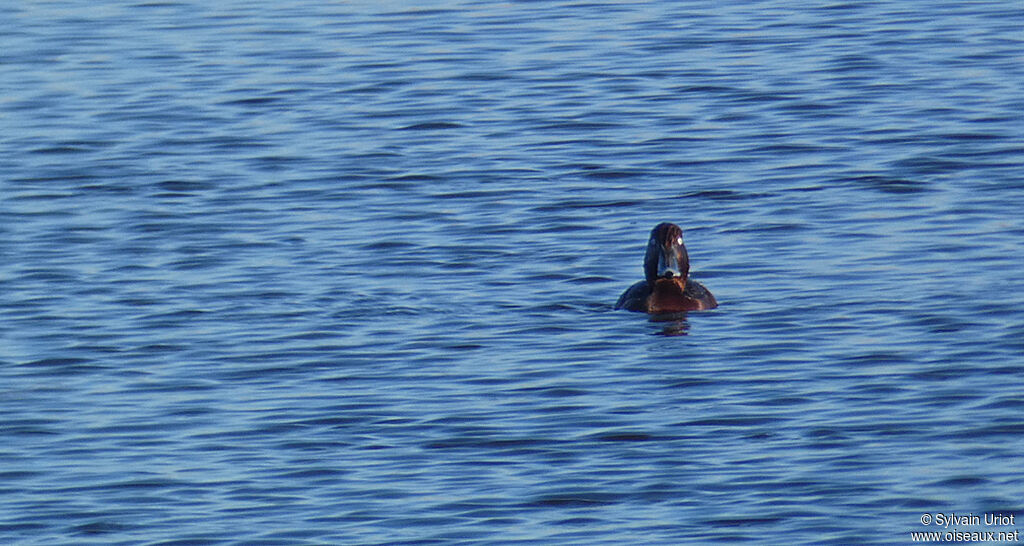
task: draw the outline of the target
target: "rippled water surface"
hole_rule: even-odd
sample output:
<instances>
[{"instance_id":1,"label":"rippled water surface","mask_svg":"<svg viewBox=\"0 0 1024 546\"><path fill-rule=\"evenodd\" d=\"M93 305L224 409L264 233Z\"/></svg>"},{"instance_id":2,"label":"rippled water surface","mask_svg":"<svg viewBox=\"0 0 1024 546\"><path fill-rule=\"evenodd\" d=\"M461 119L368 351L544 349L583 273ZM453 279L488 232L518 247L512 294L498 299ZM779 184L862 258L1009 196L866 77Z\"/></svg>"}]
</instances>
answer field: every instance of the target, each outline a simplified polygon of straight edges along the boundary
<instances>
[{"instance_id":1,"label":"rippled water surface","mask_svg":"<svg viewBox=\"0 0 1024 546\"><path fill-rule=\"evenodd\" d=\"M0 7L0 536L4 543L290 544L427 542L666 543L726 541L908 543L923 514L1024 514L1024 261L1024 13L1019 2L864 2L801 7L787 2L520 3L390 2L24 2ZM647 233L661 220L684 227L694 277L714 292L721 308L666 322L611 308L621 291L639 279ZM961 526L961 530L1013 531L1017 526Z\"/></svg>"}]
</instances>

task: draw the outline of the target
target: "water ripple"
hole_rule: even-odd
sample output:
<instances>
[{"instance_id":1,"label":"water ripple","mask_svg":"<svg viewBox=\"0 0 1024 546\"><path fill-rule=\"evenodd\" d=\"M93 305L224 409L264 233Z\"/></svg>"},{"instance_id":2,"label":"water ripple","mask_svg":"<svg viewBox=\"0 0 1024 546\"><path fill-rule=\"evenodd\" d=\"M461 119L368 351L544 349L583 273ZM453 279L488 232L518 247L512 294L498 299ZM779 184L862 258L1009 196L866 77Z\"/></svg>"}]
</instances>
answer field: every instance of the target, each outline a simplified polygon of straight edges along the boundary
<instances>
[{"instance_id":1,"label":"water ripple","mask_svg":"<svg viewBox=\"0 0 1024 546\"><path fill-rule=\"evenodd\" d=\"M617 543L890 543L907 541L925 512L1020 514L1022 296L1019 262L1024 155L1018 11L999 3L832 4L797 10L767 3L721 5L710 11L685 4L444 3L428 6L294 2L270 6L149 2L100 7L75 1L1 8L0 109L6 128L0 140L0 380L0 428L9 440L0 451L0 538L11 543L275 544L472 542ZM640 278L648 229L665 220L684 228L694 277L714 291L722 306L713 312L651 319L611 308L621 291Z\"/></svg>"}]
</instances>

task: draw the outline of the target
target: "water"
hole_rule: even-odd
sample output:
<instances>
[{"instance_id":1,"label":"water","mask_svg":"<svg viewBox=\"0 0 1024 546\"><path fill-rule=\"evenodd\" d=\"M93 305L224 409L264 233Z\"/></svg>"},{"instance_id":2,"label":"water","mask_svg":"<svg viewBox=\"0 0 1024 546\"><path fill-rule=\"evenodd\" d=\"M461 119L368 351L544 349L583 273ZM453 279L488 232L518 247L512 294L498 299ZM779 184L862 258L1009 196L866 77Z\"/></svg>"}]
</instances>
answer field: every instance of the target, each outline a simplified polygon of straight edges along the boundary
<instances>
[{"instance_id":1,"label":"water","mask_svg":"<svg viewBox=\"0 0 1024 546\"><path fill-rule=\"evenodd\" d=\"M1017 2L889 2L795 7L788 3L458 3L184 2L68 2L7 3L0 11L0 382L0 535L5 543L286 544L439 542L646 543L909 543L912 531L953 530L920 523L922 514L1023 514L1024 282L1020 276L1024 201L1024 15ZM666 323L610 308L623 289L639 279L647 231L659 221L676 221L685 231L694 276L714 292L722 307ZM959 526L960 530L1014 531L1017 525Z\"/></svg>"}]
</instances>

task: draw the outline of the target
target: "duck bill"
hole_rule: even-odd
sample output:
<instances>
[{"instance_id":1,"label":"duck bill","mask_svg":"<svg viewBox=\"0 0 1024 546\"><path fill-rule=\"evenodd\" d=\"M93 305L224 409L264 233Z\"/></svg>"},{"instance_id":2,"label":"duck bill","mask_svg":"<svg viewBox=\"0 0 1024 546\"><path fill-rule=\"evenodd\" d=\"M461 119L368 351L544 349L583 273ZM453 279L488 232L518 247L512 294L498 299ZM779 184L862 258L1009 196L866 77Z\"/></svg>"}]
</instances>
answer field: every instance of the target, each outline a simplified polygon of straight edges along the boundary
<instances>
[{"instance_id":1,"label":"duck bill","mask_svg":"<svg viewBox=\"0 0 1024 546\"><path fill-rule=\"evenodd\" d=\"M682 272L682 268L676 253L663 251L660 254L658 262L657 275L660 278L665 278L669 279L681 276Z\"/></svg>"}]
</instances>

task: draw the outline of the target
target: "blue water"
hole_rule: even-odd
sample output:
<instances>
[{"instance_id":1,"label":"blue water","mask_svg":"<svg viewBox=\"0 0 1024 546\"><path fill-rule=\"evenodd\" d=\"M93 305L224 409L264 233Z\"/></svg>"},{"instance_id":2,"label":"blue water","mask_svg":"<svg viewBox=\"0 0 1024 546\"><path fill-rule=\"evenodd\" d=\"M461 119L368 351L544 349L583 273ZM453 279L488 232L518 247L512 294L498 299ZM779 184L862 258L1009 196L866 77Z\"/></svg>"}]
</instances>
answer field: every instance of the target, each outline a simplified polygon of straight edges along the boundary
<instances>
[{"instance_id":1,"label":"blue water","mask_svg":"<svg viewBox=\"0 0 1024 546\"><path fill-rule=\"evenodd\" d=\"M1024 21L1020 2L868 2L800 7L788 2L426 2L68 2L4 3L0 18L0 542L29 544L620 543L909 543L924 514L1024 514ZM721 308L666 322L611 309L620 292L638 279L648 230L662 220L683 226L695 277L715 294ZM959 529L1014 531L1014 525Z\"/></svg>"}]
</instances>

